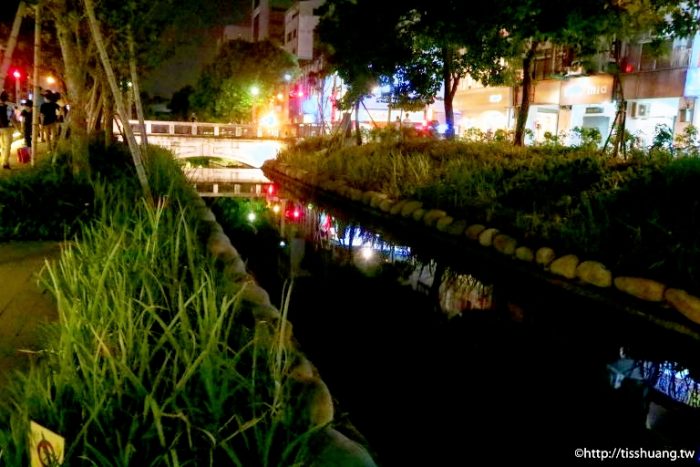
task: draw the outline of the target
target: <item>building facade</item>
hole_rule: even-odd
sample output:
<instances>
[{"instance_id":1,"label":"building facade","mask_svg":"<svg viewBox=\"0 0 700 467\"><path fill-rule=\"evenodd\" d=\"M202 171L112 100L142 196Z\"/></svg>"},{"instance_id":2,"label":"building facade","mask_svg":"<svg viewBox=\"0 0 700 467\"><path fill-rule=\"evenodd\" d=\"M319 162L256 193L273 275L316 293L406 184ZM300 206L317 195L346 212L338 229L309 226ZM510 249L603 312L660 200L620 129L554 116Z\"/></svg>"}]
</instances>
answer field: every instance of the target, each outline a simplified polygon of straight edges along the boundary
<instances>
[{"instance_id":1,"label":"building facade","mask_svg":"<svg viewBox=\"0 0 700 467\"><path fill-rule=\"evenodd\" d=\"M286 0L252 0L251 27L251 40L255 42L267 39L280 45L284 44L285 13L293 2Z\"/></svg>"},{"instance_id":2,"label":"building facade","mask_svg":"<svg viewBox=\"0 0 700 467\"><path fill-rule=\"evenodd\" d=\"M530 97L531 104L526 125L528 132L527 143L543 142L547 137L559 136L567 144L575 143L575 129L597 129L604 140L610 132L615 120L618 99L623 98L627 101L626 116L626 129L642 146L650 146L660 125L665 125L679 136L689 124L700 125L695 110L700 92L700 35L690 39L672 39L663 44L661 50L652 51L649 42L623 44L621 66L622 96L616 95L613 88L613 76L605 71L610 58L602 54L591 62L584 64L573 62L571 55L561 48L546 46L538 51L533 68L533 84ZM521 101L522 87L484 87L467 77L461 82L454 101L456 133L464 135L473 127L485 133L514 129L517 110ZM439 104L433 106L433 114L444 122L444 113Z\"/></svg>"}]
</instances>

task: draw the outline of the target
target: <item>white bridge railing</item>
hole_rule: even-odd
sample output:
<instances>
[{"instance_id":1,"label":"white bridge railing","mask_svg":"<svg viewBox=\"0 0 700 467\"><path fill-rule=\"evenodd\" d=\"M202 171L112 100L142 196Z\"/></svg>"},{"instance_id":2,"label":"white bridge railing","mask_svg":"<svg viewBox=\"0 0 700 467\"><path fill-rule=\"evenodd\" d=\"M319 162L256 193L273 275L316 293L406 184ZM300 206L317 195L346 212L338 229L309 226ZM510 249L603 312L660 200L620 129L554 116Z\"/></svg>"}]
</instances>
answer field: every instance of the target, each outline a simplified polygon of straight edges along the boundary
<instances>
[{"instance_id":1,"label":"white bridge railing","mask_svg":"<svg viewBox=\"0 0 700 467\"><path fill-rule=\"evenodd\" d=\"M161 121L145 120L146 135L178 136L193 137L250 138L263 138L267 139L282 138L293 138L317 136L323 133L324 129L321 125L313 124L293 124L281 126L257 126L250 124L234 124L199 122L167 121ZM138 120L129 120L129 124L136 135L140 135L141 129ZM115 118L114 127L114 132L121 132L121 125Z\"/></svg>"}]
</instances>

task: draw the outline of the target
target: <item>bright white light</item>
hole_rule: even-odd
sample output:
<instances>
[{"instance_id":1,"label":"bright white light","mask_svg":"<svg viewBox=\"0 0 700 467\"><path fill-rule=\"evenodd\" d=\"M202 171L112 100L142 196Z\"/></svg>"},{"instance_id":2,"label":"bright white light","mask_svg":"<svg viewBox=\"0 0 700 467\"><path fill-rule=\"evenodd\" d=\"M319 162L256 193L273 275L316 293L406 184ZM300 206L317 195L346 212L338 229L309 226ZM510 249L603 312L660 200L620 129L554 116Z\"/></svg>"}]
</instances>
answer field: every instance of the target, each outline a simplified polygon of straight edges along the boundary
<instances>
[{"instance_id":1,"label":"bright white light","mask_svg":"<svg viewBox=\"0 0 700 467\"><path fill-rule=\"evenodd\" d=\"M286 242L282 240L282 241L279 242L279 246L281 247L285 247L286 246Z\"/></svg>"},{"instance_id":2,"label":"bright white light","mask_svg":"<svg viewBox=\"0 0 700 467\"><path fill-rule=\"evenodd\" d=\"M368 246L363 247L361 251L361 255L364 260L369 260L374 256L374 252L371 246L367 245Z\"/></svg>"},{"instance_id":3,"label":"bright white light","mask_svg":"<svg viewBox=\"0 0 700 467\"><path fill-rule=\"evenodd\" d=\"M276 204L272 207L273 212L276 214L278 214L280 211L280 206Z\"/></svg>"},{"instance_id":4,"label":"bright white light","mask_svg":"<svg viewBox=\"0 0 700 467\"><path fill-rule=\"evenodd\" d=\"M372 94L376 94L374 95L380 94L381 90L380 87L377 86L372 89Z\"/></svg>"},{"instance_id":5,"label":"bright white light","mask_svg":"<svg viewBox=\"0 0 700 467\"><path fill-rule=\"evenodd\" d=\"M441 124L437 126L437 130L439 134L444 134L446 131L448 127L447 124Z\"/></svg>"},{"instance_id":6,"label":"bright white light","mask_svg":"<svg viewBox=\"0 0 700 467\"><path fill-rule=\"evenodd\" d=\"M47 76L46 79L47 84L51 85L55 84L56 80L55 79L53 76Z\"/></svg>"},{"instance_id":7,"label":"bright white light","mask_svg":"<svg viewBox=\"0 0 700 467\"><path fill-rule=\"evenodd\" d=\"M277 126L279 123L277 116L273 113L268 113L261 117L260 122L261 125L270 127Z\"/></svg>"},{"instance_id":8,"label":"bright white light","mask_svg":"<svg viewBox=\"0 0 700 467\"><path fill-rule=\"evenodd\" d=\"M254 212L250 212L247 216L247 218L249 222L253 222L255 221L257 216L256 215Z\"/></svg>"},{"instance_id":9,"label":"bright white light","mask_svg":"<svg viewBox=\"0 0 700 467\"><path fill-rule=\"evenodd\" d=\"M284 76L285 81L289 82L291 79L291 75L288 73L287 72Z\"/></svg>"},{"instance_id":10,"label":"bright white light","mask_svg":"<svg viewBox=\"0 0 700 467\"><path fill-rule=\"evenodd\" d=\"M256 96L258 96L260 91L258 87L256 86L252 86L250 89L250 91L251 95Z\"/></svg>"}]
</instances>

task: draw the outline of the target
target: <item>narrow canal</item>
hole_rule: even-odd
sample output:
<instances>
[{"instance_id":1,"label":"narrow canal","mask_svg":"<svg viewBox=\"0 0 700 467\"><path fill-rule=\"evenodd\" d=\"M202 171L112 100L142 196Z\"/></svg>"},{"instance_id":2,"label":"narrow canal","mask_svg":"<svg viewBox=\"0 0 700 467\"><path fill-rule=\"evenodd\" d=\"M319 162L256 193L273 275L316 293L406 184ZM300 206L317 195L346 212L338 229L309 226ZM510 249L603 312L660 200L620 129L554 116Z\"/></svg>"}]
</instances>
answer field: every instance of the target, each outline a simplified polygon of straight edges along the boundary
<instances>
[{"instance_id":1,"label":"narrow canal","mask_svg":"<svg viewBox=\"0 0 700 467\"><path fill-rule=\"evenodd\" d=\"M315 209L306 199L263 204L220 199L212 208L260 284L279 307L282 285L292 273L295 277L289 313L295 336L328 385L337 403L337 419L354 424L355 436L363 436L379 466L438 466L493 465L534 460L561 465L576 462L575 449L651 448L671 447L689 449L698 447L698 412L633 378L619 379L611 368L636 361L622 358L631 340L614 332L605 332L592 325L564 326L553 317L581 311L556 305L548 308L546 298L532 301L540 308L534 318L507 296L507 287L459 274L458 265L449 265L442 288L430 288L431 259L417 253L411 246L385 243L381 233L348 227L357 224L339 221L334 212ZM668 416L657 424L649 407L661 407Z\"/></svg>"}]
</instances>

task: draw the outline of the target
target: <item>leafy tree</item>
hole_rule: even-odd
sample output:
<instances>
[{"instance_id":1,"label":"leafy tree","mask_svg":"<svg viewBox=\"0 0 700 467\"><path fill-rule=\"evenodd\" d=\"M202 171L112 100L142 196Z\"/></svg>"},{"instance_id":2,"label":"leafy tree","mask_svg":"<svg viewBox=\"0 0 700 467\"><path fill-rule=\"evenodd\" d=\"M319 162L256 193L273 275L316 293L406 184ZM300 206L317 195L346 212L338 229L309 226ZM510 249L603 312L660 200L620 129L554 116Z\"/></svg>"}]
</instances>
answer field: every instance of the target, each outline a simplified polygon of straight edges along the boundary
<instances>
[{"instance_id":1,"label":"leafy tree","mask_svg":"<svg viewBox=\"0 0 700 467\"><path fill-rule=\"evenodd\" d=\"M194 89L191 85L187 85L174 93L167 107L171 110L174 119L187 120L190 114L190 96L194 93Z\"/></svg>"},{"instance_id":2,"label":"leafy tree","mask_svg":"<svg viewBox=\"0 0 700 467\"><path fill-rule=\"evenodd\" d=\"M505 69L500 60L501 55L497 46L501 43L498 29L492 28L491 15L474 8L466 2L455 0L438 2L423 0L409 0L399 4L384 2L337 0L326 2L318 28L320 38L329 48L329 62L349 86L346 100L356 101L368 92L369 87L377 83L384 83L393 86L391 102L400 106L433 102L442 84L444 91L443 97L449 137L454 134L454 114L452 104L460 80L468 74L486 84L503 82ZM358 27L362 28L363 34L355 34Z\"/></svg>"},{"instance_id":3,"label":"leafy tree","mask_svg":"<svg viewBox=\"0 0 700 467\"><path fill-rule=\"evenodd\" d=\"M250 120L254 105L257 107L264 104L275 94L274 89L284 82L284 74L298 75L298 64L293 56L269 41L251 42L235 40L225 44L214 62L205 68L191 97L191 105L198 115L210 120L241 122ZM253 87L257 88L257 93L252 92Z\"/></svg>"},{"instance_id":4,"label":"leafy tree","mask_svg":"<svg viewBox=\"0 0 700 467\"><path fill-rule=\"evenodd\" d=\"M449 0L438 2L423 0L413 0L405 3L409 10L403 19L400 29L402 36L412 41L413 51L410 62L414 66L422 64L424 77L433 85L422 87L430 93L437 88L436 83L442 83L445 114L447 127L446 136L450 139L454 134L454 121L453 100L461 80L468 75L485 85L493 85L503 83L506 78L506 69L501 59L503 55L503 43L501 31L496 22L494 12L484 8L475 8L473 4L459 0Z\"/></svg>"},{"instance_id":5,"label":"leafy tree","mask_svg":"<svg viewBox=\"0 0 700 467\"><path fill-rule=\"evenodd\" d=\"M380 83L393 85L393 79L399 63L406 62L411 54L411 46L399 38L396 29L403 11L402 7L391 2L378 2L370 0L328 0L316 11L320 18L317 28L325 64L328 69L336 72L346 85L346 91L337 104L342 109L355 108L356 134L360 145L361 141L357 116L362 100L370 94L372 88ZM358 34L358 28L363 32Z\"/></svg>"}]
</instances>

